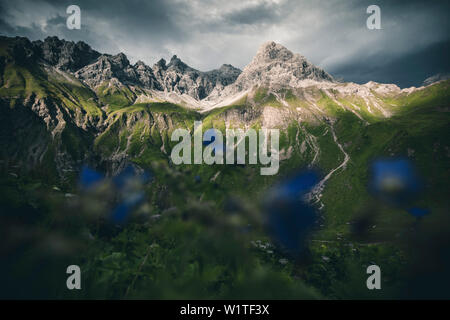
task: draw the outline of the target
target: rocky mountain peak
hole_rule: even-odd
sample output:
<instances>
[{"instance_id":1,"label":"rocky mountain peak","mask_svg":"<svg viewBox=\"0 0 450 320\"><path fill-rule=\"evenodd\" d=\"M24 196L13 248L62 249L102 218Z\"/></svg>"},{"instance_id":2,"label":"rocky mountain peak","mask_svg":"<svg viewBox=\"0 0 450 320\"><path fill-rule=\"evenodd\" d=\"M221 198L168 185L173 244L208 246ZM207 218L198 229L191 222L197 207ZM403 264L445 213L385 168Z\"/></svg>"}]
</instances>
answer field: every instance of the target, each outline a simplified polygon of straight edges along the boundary
<instances>
[{"instance_id":1,"label":"rocky mountain peak","mask_svg":"<svg viewBox=\"0 0 450 320\"><path fill-rule=\"evenodd\" d=\"M34 62L37 57L39 57L39 53L34 44L24 37L16 37L12 38L0 36L0 45L4 50L6 54L0 57L0 67L9 62L13 61L17 64L27 63Z\"/></svg>"},{"instance_id":2,"label":"rocky mountain peak","mask_svg":"<svg viewBox=\"0 0 450 320\"><path fill-rule=\"evenodd\" d=\"M318 81L334 81L330 75L320 68L310 63L306 58L299 54L295 54L280 44L271 41L263 44L259 49L250 64L245 67L237 82L241 87L248 88L255 85L261 85L269 87L274 85L288 87L295 87L299 86L301 81L307 79Z\"/></svg>"},{"instance_id":3,"label":"rocky mountain peak","mask_svg":"<svg viewBox=\"0 0 450 320\"><path fill-rule=\"evenodd\" d=\"M280 44L278 44L272 41L269 41L260 46L259 50L258 50L256 55L252 61L258 62L269 63L275 60L282 61L287 61L292 58L294 54L286 48Z\"/></svg>"},{"instance_id":4,"label":"rocky mountain peak","mask_svg":"<svg viewBox=\"0 0 450 320\"><path fill-rule=\"evenodd\" d=\"M94 88L104 82L108 82L112 80L121 82L123 84L139 85L149 88L160 88L155 82L155 80L152 69L146 65L141 60L132 66L124 53L120 53L114 56L108 55L102 55L94 62L86 66L75 72L75 76L86 83L93 88Z\"/></svg>"},{"instance_id":5,"label":"rocky mountain peak","mask_svg":"<svg viewBox=\"0 0 450 320\"><path fill-rule=\"evenodd\" d=\"M61 70L74 72L96 60L100 55L100 53L94 50L88 45L82 41L76 42L63 40L55 36L51 37L47 37L44 41L35 41L33 43L42 59L47 63Z\"/></svg>"},{"instance_id":6,"label":"rocky mountain peak","mask_svg":"<svg viewBox=\"0 0 450 320\"><path fill-rule=\"evenodd\" d=\"M138 60L135 64L135 67L138 69L144 69L148 67L142 60Z\"/></svg>"},{"instance_id":7,"label":"rocky mountain peak","mask_svg":"<svg viewBox=\"0 0 450 320\"><path fill-rule=\"evenodd\" d=\"M223 64L218 70L222 72L234 72L238 71L240 74L241 70L237 68L236 68L230 64Z\"/></svg>"},{"instance_id":8,"label":"rocky mountain peak","mask_svg":"<svg viewBox=\"0 0 450 320\"><path fill-rule=\"evenodd\" d=\"M161 59L154 65L153 69L159 68L157 69L163 69L163 70L167 68L166 64L166 60L162 58L163 59Z\"/></svg>"},{"instance_id":9,"label":"rocky mountain peak","mask_svg":"<svg viewBox=\"0 0 450 320\"><path fill-rule=\"evenodd\" d=\"M185 70L189 70L192 69L179 58L178 59L177 55L173 55L167 67L171 69L176 69L182 72L184 72Z\"/></svg>"},{"instance_id":10,"label":"rocky mountain peak","mask_svg":"<svg viewBox=\"0 0 450 320\"><path fill-rule=\"evenodd\" d=\"M114 62L120 68L124 68L130 65L130 64L128 59L124 53L120 52L120 53L116 55L111 58Z\"/></svg>"},{"instance_id":11,"label":"rocky mountain peak","mask_svg":"<svg viewBox=\"0 0 450 320\"><path fill-rule=\"evenodd\" d=\"M256 54L250 63L244 69L240 74L236 81L221 90L215 90L208 99L212 101L218 101L236 95L245 90L258 86L269 88L277 88L300 87L304 84L304 80L323 81L335 82L332 76L309 62L302 55L293 53L285 47L272 41L269 41L260 46Z\"/></svg>"}]
</instances>

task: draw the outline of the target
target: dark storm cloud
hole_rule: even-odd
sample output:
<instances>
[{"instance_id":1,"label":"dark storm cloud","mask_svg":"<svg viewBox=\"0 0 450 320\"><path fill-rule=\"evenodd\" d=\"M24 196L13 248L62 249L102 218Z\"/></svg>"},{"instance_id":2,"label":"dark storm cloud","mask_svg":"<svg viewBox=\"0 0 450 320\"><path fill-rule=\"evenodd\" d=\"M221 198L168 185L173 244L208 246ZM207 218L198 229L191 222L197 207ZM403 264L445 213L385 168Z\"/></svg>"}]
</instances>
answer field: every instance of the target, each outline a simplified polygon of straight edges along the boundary
<instances>
[{"instance_id":1,"label":"dark storm cloud","mask_svg":"<svg viewBox=\"0 0 450 320\"><path fill-rule=\"evenodd\" d=\"M133 60L141 59L152 60L161 55L169 55L165 47L172 42L180 41L185 37L184 30L174 22L177 16L176 10L183 5L176 7L164 0L152 1L138 1L134 0L122 1L116 0L103 2L82 0L74 1L47 1L43 0L31 1L19 1L12 3L4 1L2 5L2 12L1 23L8 26L3 33L10 35L21 35L36 39L44 38L50 35L56 35L63 38L76 41L82 40L88 43L96 49L103 52L116 53L123 50ZM72 4L77 4L81 9L81 30L69 30L66 26L66 8Z\"/></svg>"},{"instance_id":2,"label":"dark storm cloud","mask_svg":"<svg viewBox=\"0 0 450 320\"><path fill-rule=\"evenodd\" d=\"M450 51L450 27L449 23L450 11L450 1L411 1L407 2L399 1L382 1L378 4L381 8L382 30L361 30L361 34L355 37L355 41L368 41L366 45L362 46L342 59L335 59L324 63L326 68L334 75L349 81L363 83L369 80L387 83L396 83L402 87L415 86L421 85L424 79L438 73L450 73L449 61ZM367 1L363 3L364 8L373 1Z\"/></svg>"},{"instance_id":3,"label":"dark storm cloud","mask_svg":"<svg viewBox=\"0 0 450 320\"><path fill-rule=\"evenodd\" d=\"M261 3L254 3L242 9L237 9L225 14L223 17L225 21L231 24L247 24L249 25L265 23L275 23L282 18L280 14L278 6L276 4L267 2L263 2Z\"/></svg>"},{"instance_id":4,"label":"dark storm cloud","mask_svg":"<svg viewBox=\"0 0 450 320\"><path fill-rule=\"evenodd\" d=\"M398 84L402 87L418 86L427 78L437 74L449 74L450 72L450 41L441 42L435 43L420 50L405 54L401 56L386 57L382 55L377 55L366 60L353 60L352 62L334 70L334 74L345 80L360 83L365 83L370 79L377 82L384 83L394 83Z\"/></svg>"},{"instance_id":5,"label":"dark storm cloud","mask_svg":"<svg viewBox=\"0 0 450 320\"><path fill-rule=\"evenodd\" d=\"M122 51L134 62L139 59L151 64L162 57L169 59L174 53L194 67L204 70L215 68L224 63L230 63L242 69L251 60L261 43L271 40L281 43L293 51L300 53L338 78L361 83L371 80L396 83L401 86L418 85L427 77L435 73L448 73L450 1L380 1L350 0L346 1L266 0L207 0L184 1L180 0L126 1L58 1L46 0L26 1L22 0L12 1L0 0L0 32L4 34L26 36L34 40L54 35L70 40L83 40L99 51L113 54ZM81 7L82 21L82 30L67 30L66 25L66 7L71 4L76 4ZM368 30L366 26L366 9L372 3L381 7L381 30Z\"/></svg>"}]
</instances>

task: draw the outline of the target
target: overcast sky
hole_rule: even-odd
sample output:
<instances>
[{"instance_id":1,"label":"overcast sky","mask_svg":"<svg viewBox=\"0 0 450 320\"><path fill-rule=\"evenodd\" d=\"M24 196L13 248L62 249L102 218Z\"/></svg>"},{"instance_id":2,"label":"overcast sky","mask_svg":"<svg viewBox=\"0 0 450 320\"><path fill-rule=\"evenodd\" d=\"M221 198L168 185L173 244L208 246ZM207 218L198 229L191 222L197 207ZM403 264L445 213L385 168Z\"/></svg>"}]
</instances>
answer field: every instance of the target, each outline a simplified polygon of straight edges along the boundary
<instances>
[{"instance_id":1,"label":"overcast sky","mask_svg":"<svg viewBox=\"0 0 450 320\"><path fill-rule=\"evenodd\" d=\"M313 63L323 68L337 78L362 83L372 80L380 82L396 83L402 87L421 84L426 77L439 73L449 73L450 39L450 1L400 1L330 0L326 1L280 0L185 0L156 0L148 1L126 0L93 1L79 0L62 1L42 0L26 1L18 0L0 0L0 33L11 36L20 35L35 40L54 35L69 40L83 40L100 52L113 54L124 52L133 63L140 59L152 66L160 57L169 60L174 53L192 67L204 71L216 68L227 62L241 69L250 62L261 43L271 40L280 43L294 52L302 54ZM72 3L81 7L81 30L69 30L66 26L66 7ZM366 10L370 4L377 4L381 9L381 30L369 30L366 26L367 15Z\"/></svg>"}]
</instances>

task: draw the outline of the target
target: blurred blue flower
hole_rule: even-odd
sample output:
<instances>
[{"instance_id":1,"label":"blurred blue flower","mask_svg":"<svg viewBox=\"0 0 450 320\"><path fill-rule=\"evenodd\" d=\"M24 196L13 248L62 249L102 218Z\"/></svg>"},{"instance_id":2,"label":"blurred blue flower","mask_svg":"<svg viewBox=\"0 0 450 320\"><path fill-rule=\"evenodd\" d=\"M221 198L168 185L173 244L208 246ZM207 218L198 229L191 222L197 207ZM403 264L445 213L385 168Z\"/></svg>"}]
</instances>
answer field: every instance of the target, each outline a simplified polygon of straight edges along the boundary
<instances>
[{"instance_id":1,"label":"blurred blue flower","mask_svg":"<svg viewBox=\"0 0 450 320\"><path fill-rule=\"evenodd\" d=\"M308 171L297 174L283 182L277 185L272 191L272 196L275 196L280 199L285 199L298 200L302 196L309 192L319 181L318 174L314 171Z\"/></svg>"},{"instance_id":2,"label":"blurred blue flower","mask_svg":"<svg viewBox=\"0 0 450 320\"><path fill-rule=\"evenodd\" d=\"M111 215L111 219L116 223L124 223L127 219L134 208L140 204L145 200L145 194L142 190L141 192L137 192L129 195L120 203L115 207Z\"/></svg>"},{"instance_id":3,"label":"blurred blue flower","mask_svg":"<svg viewBox=\"0 0 450 320\"><path fill-rule=\"evenodd\" d=\"M403 204L409 200L420 190L420 182L416 174L410 161L406 159L385 159L373 161L371 169L372 171L372 177L370 186L372 190L377 196L390 203L395 204Z\"/></svg>"},{"instance_id":4,"label":"blurred blue flower","mask_svg":"<svg viewBox=\"0 0 450 320\"><path fill-rule=\"evenodd\" d=\"M109 215L112 221L119 224L125 222L134 209L145 200L144 186L151 181L151 174L147 171L138 170L134 166L129 165L117 175L111 178L108 178L104 175L92 169L87 166L83 166L80 176L80 187L88 191L96 197L96 193L91 192L94 188L98 186L103 182L109 184L112 188L104 192L111 192L111 196L113 199L117 199L118 203Z\"/></svg>"},{"instance_id":5,"label":"blurred blue flower","mask_svg":"<svg viewBox=\"0 0 450 320\"><path fill-rule=\"evenodd\" d=\"M133 166L129 165L117 175L113 177L113 182L118 189L121 190L125 188L132 182L136 182L141 184L145 184L149 182L151 179L151 175L148 171L138 172Z\"/></svg>"},{"instance_id":6,"label":"blurred blue flower","mask_svg":"<svg viewBox=\"0 0 450 320\"><path fill-rule=\"evenodd\" d=\"M427 209L417 207L413 207L407 210L412 216L419 218L429 214L431 212Z\"/></svg>"},{"instance_id":7,"label":"blurred blue flower","mask_svg":"<svg viewBox=\"0 0 450 320\"><path fill-rule=\"evenodd\" d=\"M113 182L118 190L118 198L120 199L120 203L116 206L111 215L112 220L116 223L121 223L125 222L134 209L145 200L145 194L143 190L145 184L147 184L151 179L151 174L146 171L140 172L134 166L129 165L119 174L113 178Z\"/></svg>"},{"instance_id":8,"label":"blurred blue flower","mask_svg":"<svg viewBox=\"0 0 450 320\"><path fill-rule=\"evenodd\" d=\"M305 240L310 230L313 226L316 220L317 216L315 208L305 199L305 195L319 182L319 177L317 173L313 171L308 171L299 173L277 185L268 192L264 206L267 216L267 222L269 231L275 241L290 253L294 255L301 254L305 246Z\"/></svg>"},{"instance_id":9,"label":"blurred blue flower","mask_svg":"<svg viewBox=\"0 0 450 320\"><path fill-rule=\"evenodd\" d=\"M88 189L92 187L97 185L105 179L104 175L92 169L85 165L82 168L80 175L79 184L80 182L80 187L84 189Z\"/></svg>"}]
</instances>

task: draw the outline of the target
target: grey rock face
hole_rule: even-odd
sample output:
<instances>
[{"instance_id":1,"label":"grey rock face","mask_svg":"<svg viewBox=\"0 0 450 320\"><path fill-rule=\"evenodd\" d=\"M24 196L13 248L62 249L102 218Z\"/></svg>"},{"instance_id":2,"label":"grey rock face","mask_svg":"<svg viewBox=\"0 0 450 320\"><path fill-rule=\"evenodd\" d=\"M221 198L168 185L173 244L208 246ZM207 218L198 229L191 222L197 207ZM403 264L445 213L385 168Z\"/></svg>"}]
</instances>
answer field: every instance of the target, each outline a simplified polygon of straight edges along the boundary
<instances>
[{"instance_id":1,"label":"grey rock face","mask_svg":"<svg viewBox=\"0 0 450 320\"><path fill-rule=\"evenodd\" d=\"M174 92L181 95L186 94L197 100L201 100L208 96L215 88L219 90L234 82L242 71L230 65L223 65L220 69L204 72L191 68L174 55L168 65L163 58L151 68L140 60L132 66L123 52L116 55L101 54L91 48L83 42L76 43L59 39L55 37L49 37L42 41L35 41L31 47L31 53L35 52L44 62L61 70L71 72L79 79L83 81L93 89L102 83L111 81L125 85L129 85L171 93Z\"/></svg>"},{"instance_id":2,"label":"grey rock face","mask_svg":"<svg viewBox=\"0 0 450 320\"><path fill-rule=\"evenodd\" d=\"M13 62L19 65L35 62L39 57L39 53L38 51L31 41L24 37L19 37L11 38L0 36L0 41L4 46L4 50L8 53L1 56L0 59L0 71L8 63Z\"/></svg>"},{"instance_id":3,"label":"grey rock face","mask_svg":"<svg viewBox=\"0 0 450 320\"><path fill-rule=\"evenodd\" d=\"M207 72L202 72L190 67L183 62L175 55L166 67L164 60L160 60L154 67L154 72L164 91L169 92L175 92L181 94L186 94L198 100L202 100L210 94L214 88L218 87L222 88L236 80L241 71L238 69L230 65L224 65L219 69L214 70Z\"/></svg>"},{"instance_id":4,"label":"grey rock face","mask_svg":"<svg viewBox=\"0 0 450 320\"><path fill-rule=\"evenodd\" d=\"M241 70L236 68L229 64L223 64L219 69L213 70L206 73L212 82L216 84L215 88L220 89L235 82L238 77L241 73L242 72Z\"/></svg>"},{"instance_id":5,"label":"grey rock face","mask_svg":"<svg viewBox=\"0 0 450 320\"><path fill-rule=\"evenodd\" d=\"M140 61L133 66L129 62L127 58L122 52L114 56L106 55L102 55L93 63L82 68L74 73L78 79L82 80L91 87L94 88L104 82L108 82L111 80L116 79L123 84L128 85L137 85L151 89L160 89L160 87L156 80L151 68L150 68Z\"/></svg>"},{"instance_id":6,"label":"grey rock face","mask_svg":"<svg viewBox=\"0 0 450 320\"><path fill-rule=\"evenodd\" d=\"M159 82L157 81L153 70L143 62L142 61L138 61L133 67L135 71L137 79L142 85L143 86L147 88L159 90L163 90Z\"/></svg>"},{"instance_id":7,"label":"grey rock face","mask_svg":"<svg viewBox=\"0 0 450 320\"><path fill-rule=\"evenodd\" d=\"M254 79L250 82L256 82L273 84L288 85L294 86L299 80L309 79L317 81L333 81L333 78L323 70L315 66L306 60L306 58L298 54L294 54L283 46L274 42L267 42L260 47L256 55L250 64L245 68L240 80L242 81Z\"/></svg>"},{"instance_id":8,"label":"grey rock face","mask_svg":"<svg viewBox=\"0 0 450 320\"><path fill-rule=\"evenodd\" d=\"M267 86L276 85L296 87L301 80L308 79L319 81L333 81L333 78L323 70L308 62L305 57L298 54L294 54L283 46L274 42L267 42L261 46L251 63L245 67L243 72L236 82L237 85L243 88L247 88L254 85L263 85Z\"/></svg>"},{"instance_id":9,"label":"grey rock face","mask_svg":"<svg viewBox=\"0 0 450 320\"><path fill-rule=\"evenodd\" d=\"M60 40L56 37L48 37L43 41L37 41L33 42L34 45L39 52L43 60L49 64L56 67L61 70L74 72L92 62L100 56L100 54L85 43L80 41L76 43L71 41Z\"/></svg>"},{"instance_id":10,"label":"grey rock face","mask_svg":"<svg viewBox=\"0 0 450 320\"><path fill-rule=\"evenodd\" d=\"M315 66L306 60L306 58L298 54L293 53L283 46L272 41L263 44L259 49L256 55L251 62L244 69L235 82L228 86L222 90L214 90L208 99L212 101L217 101L226 97L235 95L242 91L248 90L255 86L262 86L268 88L274 88L299 87L302 81L307 79L317 81L321 81L334 82L333 77L320 68Z\"/></svg>"},{"instance_id":11,"label":"grey rock face","mask_svg":"<svg viewBox=\"0 0 450 320\"><path fill-rule=\"evenodd\" d=\"M124 54L121 53L115 56L102 55L93 63L82 68L75 72L75 76L86 83L93 88L105 81L109 81L114 78L123 84L128 85L136 85L148 89L153 89L166 92L174 92L181 95L185 94L190 96L197 100L201 100L208 96L215 87L222 88L235 81L241 71L230 65L224 65L219 69L214 70L207 72L202 72L192 68L180 60L177 56L173 56L168 65L163 58L151 68L141 61L138 61L135 65L131 65Z\"/></svg>"}]
</instances>

